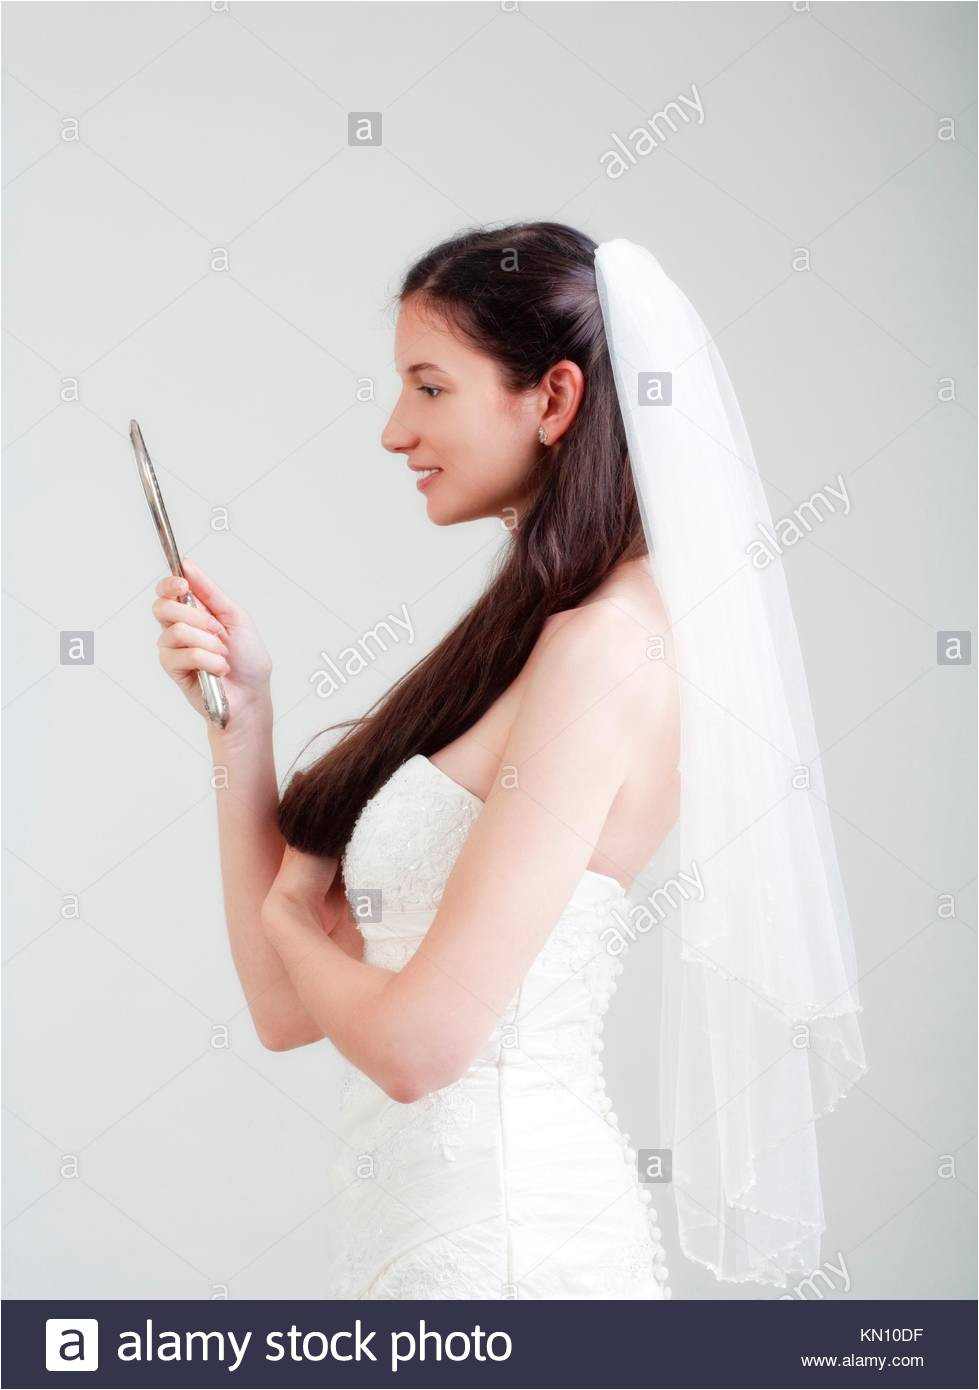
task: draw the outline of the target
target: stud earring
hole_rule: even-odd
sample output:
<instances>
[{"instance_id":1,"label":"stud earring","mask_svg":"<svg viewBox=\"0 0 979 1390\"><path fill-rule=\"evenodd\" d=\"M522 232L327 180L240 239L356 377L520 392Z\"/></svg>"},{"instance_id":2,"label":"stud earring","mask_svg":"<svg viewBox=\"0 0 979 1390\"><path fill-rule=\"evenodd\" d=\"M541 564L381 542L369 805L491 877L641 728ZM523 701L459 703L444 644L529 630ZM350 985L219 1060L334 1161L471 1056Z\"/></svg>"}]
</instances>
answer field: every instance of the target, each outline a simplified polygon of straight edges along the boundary
<instances>
[{"instance_id":1,"label":"stud earring","mask_svg":"<svg viewBox=\"0 0 979 1390\"><path fill-rule=\"evenodd\" d=\"M538 437L541 444L546 445L548 441L547 433L542 425L540 425L538 433Z\"/></svg>"}]
</instances>

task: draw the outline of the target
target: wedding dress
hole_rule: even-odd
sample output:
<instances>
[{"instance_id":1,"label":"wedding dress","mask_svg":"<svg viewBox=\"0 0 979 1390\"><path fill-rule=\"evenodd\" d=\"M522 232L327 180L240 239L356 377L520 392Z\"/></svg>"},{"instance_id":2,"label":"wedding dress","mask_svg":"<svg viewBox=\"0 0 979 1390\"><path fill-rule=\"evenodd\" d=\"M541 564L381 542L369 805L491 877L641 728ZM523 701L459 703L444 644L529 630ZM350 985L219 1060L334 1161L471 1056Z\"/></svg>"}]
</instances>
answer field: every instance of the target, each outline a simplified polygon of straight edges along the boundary
<instances>
[{"instance_id":1,"label":"wedding dress","mask_svg":"<svg viewBox=\"0 0 979 1390\"><path fill-rule=\"evenodd\" d=\"M627 907L625 892L616 879L586 870L526 977L480 1053L460 1079L409 1104L395 1102L368 1076L347 1062L340 1101L338 1150L333 1171L336 1260L329 1296L340 1299L669 1299L665 1256L649 1187L639 1181L636 1152L620 1129L605 1090L601 1062L603 1017L623 963L607 951L600 936L614 909ZM420 753L403 764L361 811L341 861L350 904L366 890L380 889L380 921L358 920L367 963L393 971L404 968L431 924L456 857L484 803Z\"/></svg>"}]
</instances>

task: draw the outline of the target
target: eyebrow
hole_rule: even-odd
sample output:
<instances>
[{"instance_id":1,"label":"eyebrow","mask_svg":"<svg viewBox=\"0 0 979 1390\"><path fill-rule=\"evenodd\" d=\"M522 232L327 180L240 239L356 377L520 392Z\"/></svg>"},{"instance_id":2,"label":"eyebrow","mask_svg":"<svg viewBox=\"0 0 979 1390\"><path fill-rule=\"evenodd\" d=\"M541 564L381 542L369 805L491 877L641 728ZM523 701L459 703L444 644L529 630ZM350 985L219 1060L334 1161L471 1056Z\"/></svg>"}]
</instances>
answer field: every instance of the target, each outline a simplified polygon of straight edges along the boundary
<instances>
[{"instance_id":1,"label":"eyebrow","mask_svg":"<svg viewBox=\"0 0 979 1390\"><path fill-rule=\"evenodd\" d=\"M432 362L420 362L410 365L405 371L404 375L416 374L424 371L433 370L440 372L446 375L451 375L437 364Z\"/></svg>"}]
</instances>

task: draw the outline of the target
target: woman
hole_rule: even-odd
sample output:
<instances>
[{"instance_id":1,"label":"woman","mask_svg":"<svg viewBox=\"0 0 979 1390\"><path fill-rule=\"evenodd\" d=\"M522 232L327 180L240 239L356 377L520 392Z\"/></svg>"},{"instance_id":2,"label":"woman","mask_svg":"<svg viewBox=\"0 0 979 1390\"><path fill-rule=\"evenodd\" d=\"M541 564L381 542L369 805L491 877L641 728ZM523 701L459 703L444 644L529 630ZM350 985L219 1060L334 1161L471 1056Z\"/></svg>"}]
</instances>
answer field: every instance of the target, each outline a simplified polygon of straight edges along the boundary
<instances>
[{"instance_id":1,"label":"woman","mask_svg":"<svg viewBox=\"0 0 979 1390\"><path fill-rule=\"evenodd\" d=\"M350 1251L331 1292L338 1298L667 1298L657 1217L604 1091L600 1063L602 1016L622 963L602 945L601 931L677 816L677 685L668 661L649 657L657 637L668 645L667 620L652 581L595 288L594 241L566 226L539 224L465 236L435 249L410 271L401 290L394 355L403 386L381 441L417 473L429 519L438 526L499 516L510 533L500 574L458 626L332 751L291 783L278 814L270 735L269 661L249 619L193 563L185 563L200 609L177 603L183 580L158 585L161 663L199 709L198 669L224 678L232 712L227 730L208 733L231 790L219 799L222 866L233 955L263 1043L282 1050L328 1037L351 1062L343 1103L336 1208ZM372 903L380 920L350 921L342 894Z\"/></svg>"},{"instance_id":2,"label":"woman","mask_svg":"<svg viewBox=\"0 0 979 1390\"><path fill-rule=\"evenodd\" d=\"M823 1218L813 1124L864 1070L855 964L799 645L783 573L753 566L751 546L772 520L731 384L703 321L649 252L621 239L600 245L562 224L536 223L465 234L434 249L411 269L400 290L394 358L404 385L382 440L417 472L430 519L438 525L497 515L510 532L496 579L460 623L323 757L293 779L279 806L270 745L269 662L249 620L195 565L187 570L202 611L177 606L182 580L160 584L161 661L198 708L196 672L206 669L229 682L230 724L208 733L229 790L218 793L222 864L231 947L260 1038L277 1050L328 1037L348 1059L341 1111L335 1225L341 1244L332 1295L353 1298L666 1298L671 1293L649 1188L603 1090L600 1029L624 945L651 922L663 925L664 956L665 1133L682 1250L724 1280L778 1283L817 1267ZM700 893L679 892L677 927L658 912L635 920L627 892L680 816L680 850Z\"/></svg>"}]
</instances>

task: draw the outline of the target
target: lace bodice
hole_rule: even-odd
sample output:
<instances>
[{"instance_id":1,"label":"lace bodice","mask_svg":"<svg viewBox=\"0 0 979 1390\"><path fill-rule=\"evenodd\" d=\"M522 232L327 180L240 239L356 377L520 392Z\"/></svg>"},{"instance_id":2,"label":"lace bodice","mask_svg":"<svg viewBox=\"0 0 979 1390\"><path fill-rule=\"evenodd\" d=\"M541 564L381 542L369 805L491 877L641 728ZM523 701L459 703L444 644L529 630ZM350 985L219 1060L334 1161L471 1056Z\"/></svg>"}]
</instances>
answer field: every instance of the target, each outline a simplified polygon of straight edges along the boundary
<instances>
[{"instance_id":1,"label":"lace bodice","mask_svg":"<svg viewBox=\"0 0 979 1390\"><path fill-rule=\"evenodd\" d=\"M407 1105L395 1103L367 1075L348 1065L340 1103L341 1146L336 1173L342 1239L334 1297L564 1297L669 1298L665 1257L649 1189L638 1181L636 1151L619 1128L602 1076L603 1018L624 963L606 947L605 929L628 904L622 885L606 875L586 871L523 981L472 1065L460 1079ZM453 865L484 803L420 754L402 765L361 811L342 859L345 886L360 931L367 963L395 971L404 968L430 928Z\"/></svg>"},{"instance_id":2,"label":"lace bodice","mask_svg":"<svg viewBox=\"0 0 979 1390\"><path fill-rule=\"evenodd\" d=\"M459 851L483 804L475 795L451 779L421 754L404 763L362 810L342 858L344 881L349 889L381 890L383 913L436 908Z\"/></svg>"}]
</instances>

